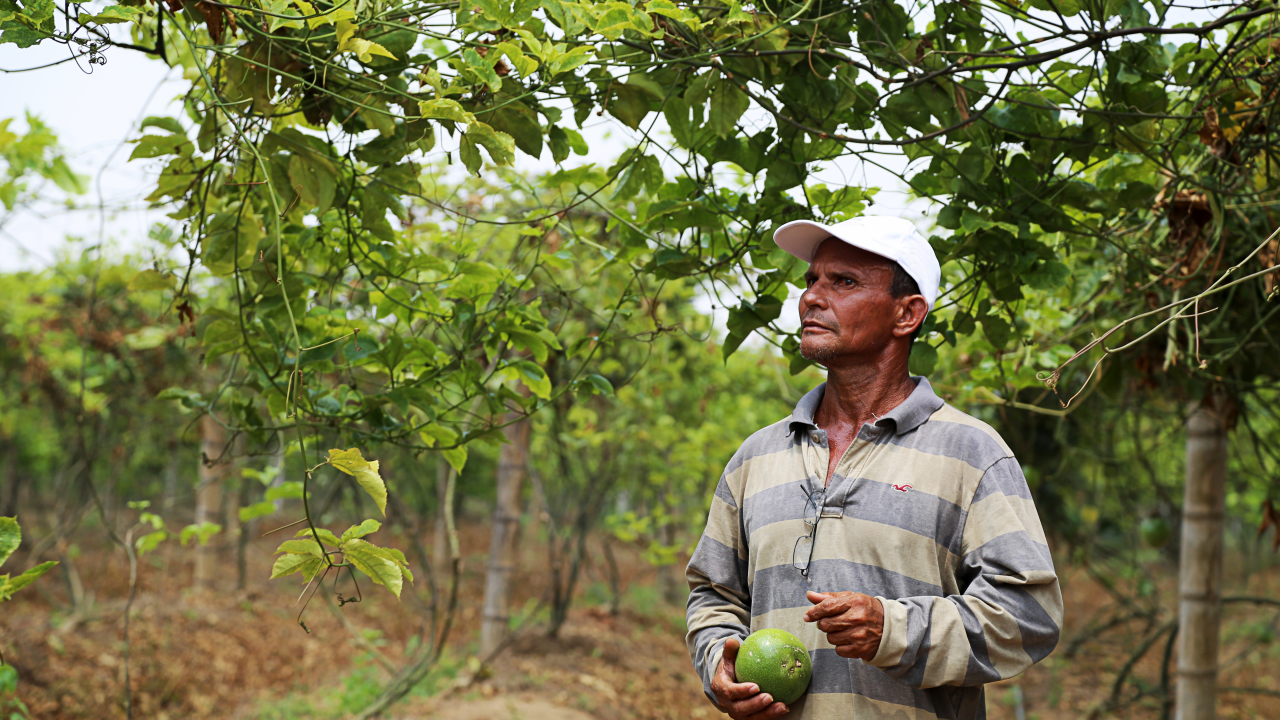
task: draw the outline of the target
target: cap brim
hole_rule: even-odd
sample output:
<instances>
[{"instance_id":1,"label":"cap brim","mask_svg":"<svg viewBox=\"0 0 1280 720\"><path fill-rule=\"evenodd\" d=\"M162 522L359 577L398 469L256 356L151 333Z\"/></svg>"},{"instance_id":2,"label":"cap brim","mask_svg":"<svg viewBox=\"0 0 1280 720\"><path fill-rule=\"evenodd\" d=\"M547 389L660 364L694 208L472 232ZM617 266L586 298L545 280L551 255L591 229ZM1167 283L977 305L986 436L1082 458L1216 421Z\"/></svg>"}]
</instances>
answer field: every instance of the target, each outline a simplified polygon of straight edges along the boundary
<instances>
[{"instance_id":1,"label":"cap brim","mask_svg":"<svg viewBox=\"0 0 1280 720\"><path fill-rule=\"evenodd\" d=\"M774 239L779 248L805 262L811 263L818 247L822 242L833 235L830 227L816 222L805 220L799 220L786 223L775 231Z\"/></svg>"}]
</instances>

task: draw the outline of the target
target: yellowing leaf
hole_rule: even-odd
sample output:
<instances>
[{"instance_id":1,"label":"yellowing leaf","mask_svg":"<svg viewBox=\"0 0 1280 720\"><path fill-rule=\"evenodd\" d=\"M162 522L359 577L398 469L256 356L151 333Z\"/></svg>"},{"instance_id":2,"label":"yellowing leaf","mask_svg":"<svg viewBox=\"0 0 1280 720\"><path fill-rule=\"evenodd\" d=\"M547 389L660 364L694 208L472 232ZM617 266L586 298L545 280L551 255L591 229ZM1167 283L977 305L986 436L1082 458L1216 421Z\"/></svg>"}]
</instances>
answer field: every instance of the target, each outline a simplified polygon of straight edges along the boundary
<instances>
[{"instance_id":1,"label":"yellowing leaf","mask_svg":"<svg viewBox=\"0 0 1280 720\"><path fill-rule=\"evenodd\" d=\"M383 585L399 598L403 584L403 575L400 567L395 561L385 556L381 549L361 539L354 539L347 542L344 548L344 557L359 570L370 577L377 584Z\"/></svg>"},{"instance_id":2,"label":"yellowing leaf","mask_svg":"<svg viewBox=\"0 0 1280 720\"><path fill-rule=\"evenodd\" d=\"M283 553L303 555L310 555L320 558L324 558L320 547L314 540L308 539L304 540L300 539L295 539L286 541L277 548L276 553Z\"/></svg>"},{"instance_id":3,"label":"yellowing leaf","mask_svg":"<svg viewBox=\"0 0 1280 720\"><path fill-rule=\"evenodd\" d=\"M306 18L307 25L313 29L326 24L332 25L342 20L350 20L355 18L355 13L347 7L336 8L331 11L319 14L311 2L304 0L294 0L294 4L300 9Z\"/></svg>"},{"instance_id":4,"label":"yellowing leaf","mask_svg":"<svg viewBox=\"0 0 1280 720\"><path fill-rule=\"evenodd\" d=\"M347 450L331 449L329 455L328 462L340 471L355 477L357 481L370 495L381 512L385 515L385 509L387 498L387 492L383 480L379 474L379 463L375 460L368 461L363 458L359 449L351 449Z\"/></svg>"},{"instance_id":5,"label":"yellowing leaf","mask_svg":"<svg viewBox=\"0 0 1280 720\"><path fill-rule=\"evenodd\" d=\"M340 50L349 51L355 54L361 62L367 63L372 60L372 56L376 55L390 58L394 60L395 56L384 47L378 43L359 38L350 38Z\"/></svg>"},{"instance_id":6,"label":"yellowing leaf","mask_svg":"<svg viewBox=\"0 0 1280 720\"><path fill-rule=\"evenodd\" d=\"M467 450L466 445L442 451L442 454L446 460L456 471L461 472L467 461Z\"/></svg>"},{"instance_id":7,"label":"yellowing leaf","mask_svg":"<svg viewBox=\"0 0 1280 720\"><path fill-rule=\"evenodd\" d=\"M358 28L354 22L346 19L341 19L336 22L336 36L338 44L338 48L340 52L345 50L344 46L355 33Z\"/></svg>"},{"instance_id":8,"label":"yellowing leaf","mask_svg":"<svg viewBox=\"0 0 1280 720\"><path fill-rule=\"evenodd\" d=\"M341 541L330 531L324 528L318 528L315 532L315 537L317 537L323 542L336 548L341 546ZM294 537L312 537L313 535L311 528L305 528L297 533ZM318 547L313 543L309 543L313 549Z\"/></svg>"},{"instance_id":9,"label":"yellowing leaf","mask_svg":"<svg viewBox=\"0 0 1280 720\"><path fill-rule=\"evenodd\" d=\"M21 542L21 530L18 522L12 517L0 517L0 564L3 564L7 559L19 546Z\"/></svg>"},{"instance_id":10,"label":"yellowing leaf","mask_svg":"<svg viewBox=\"0 0 1280 720\"><path fill-rule=\"evenodd\" d=\"M286 554L276 560L272 569L271 579L286 576L298 572L302 572L305 580L309 582L323 565L323 560L314 556L294 554Z\"/></svg>"},{"instance_id":11,"label":"yellowing leaf","mask_svg":"<svg viewBox=\"0 0 1280 720\"><path fill-rule=\"evenodd\" d=\"M353 526L344 532L341 538L342 543L352 539L360 538L373 533L380 529L381 523L373 519L367 519L358 526Z\"/></svg>"},{"instance_id":12,"label":"yellowing leaf","mask_svg":"<svg viewBox=\"0 0 1280 720\"><path fill-rule=\"evenodd\" d=\"M423 118L440 119L469 124L475 122L474 115L464 110L458 102L450 99L441 98L419 102L419 107Z\"/></svg>"}]
</instances>

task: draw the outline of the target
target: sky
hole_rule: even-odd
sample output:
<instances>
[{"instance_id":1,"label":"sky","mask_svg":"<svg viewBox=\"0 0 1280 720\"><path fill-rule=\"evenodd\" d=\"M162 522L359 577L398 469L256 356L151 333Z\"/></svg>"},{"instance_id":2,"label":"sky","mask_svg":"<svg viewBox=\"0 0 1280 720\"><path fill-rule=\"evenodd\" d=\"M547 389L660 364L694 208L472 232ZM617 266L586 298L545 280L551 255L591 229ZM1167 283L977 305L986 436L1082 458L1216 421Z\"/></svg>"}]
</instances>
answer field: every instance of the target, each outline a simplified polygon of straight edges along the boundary
<instances>
[{"instance_id":1,"label":"sky","mask_svg":"<svg viewBox=\"0 0 1280 720\"><path fill-rule=\"evenodd\" d=\"M107 65L78 65L72 62L28 72L0 73L0 117L21 117L27 112L37 116L58 135L74 171L91 178L90 192L77 200L82 209L69 210L55 201L13 219L0 232L0 271L37 268L49 264L65 246L68 234L90 244L104 238L128 247L147 237L148 227L164 216L141 203L149 178L145 164L126 162L130 149L123 141L136 136L137 122L151 114L173 114L173 99L184 87L180 75L138 52L114 48L105 54ZM0 69L11 71L68 59L67 47L47 42L22 50L11 44L0 44ZM25 129L24 122L18 122L11 129Z\"/></svg>"}]
</instances>

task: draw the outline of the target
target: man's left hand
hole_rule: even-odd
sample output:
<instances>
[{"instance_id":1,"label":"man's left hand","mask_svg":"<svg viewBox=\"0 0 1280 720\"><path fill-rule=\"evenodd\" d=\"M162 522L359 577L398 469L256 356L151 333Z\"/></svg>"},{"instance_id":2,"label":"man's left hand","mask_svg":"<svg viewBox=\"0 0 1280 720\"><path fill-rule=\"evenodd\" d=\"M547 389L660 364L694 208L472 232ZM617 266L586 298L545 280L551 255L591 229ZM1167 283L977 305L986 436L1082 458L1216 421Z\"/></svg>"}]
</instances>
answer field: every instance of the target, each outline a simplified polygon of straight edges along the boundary
<instances>
[{"instance_id":1,"label":"man's left hand","mask_svg":"<svg viewBox=\"0 0 1280 720\"><path fill-rule=\"evenodd\" d=\"M884 616L882 604L875 597L849 591L821 593L809 591L806 598L816 605L805 612L805 622L816 622L818 629L825 633L829 642L840 657L870 661L876 654L882 637Z\"/></svg>"}]
</instances>

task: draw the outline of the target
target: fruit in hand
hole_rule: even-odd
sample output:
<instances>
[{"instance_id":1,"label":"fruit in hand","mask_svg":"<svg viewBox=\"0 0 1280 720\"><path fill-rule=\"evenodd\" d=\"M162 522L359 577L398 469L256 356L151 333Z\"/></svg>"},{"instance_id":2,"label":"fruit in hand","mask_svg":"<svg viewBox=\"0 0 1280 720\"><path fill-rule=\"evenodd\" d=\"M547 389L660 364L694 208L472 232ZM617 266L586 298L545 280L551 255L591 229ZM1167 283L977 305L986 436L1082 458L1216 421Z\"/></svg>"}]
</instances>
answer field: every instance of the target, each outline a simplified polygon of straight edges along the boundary
<instances>
[{"instance_id":1,"label":"fruit in hand","mask_svg":"<svg viewBox=\"0 0 1280 720\"><path fill-rule=\"evenodd\" d=\"M769 693L775 700L789 705L799 699L808 687L812 674L811 660L808 651L798 638L788 632L778 629L763 629L752 633L742 644L735 660L735 673L739 683L751 682L757 684L763 693Z\"/></svg>"}]
</instances>

